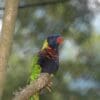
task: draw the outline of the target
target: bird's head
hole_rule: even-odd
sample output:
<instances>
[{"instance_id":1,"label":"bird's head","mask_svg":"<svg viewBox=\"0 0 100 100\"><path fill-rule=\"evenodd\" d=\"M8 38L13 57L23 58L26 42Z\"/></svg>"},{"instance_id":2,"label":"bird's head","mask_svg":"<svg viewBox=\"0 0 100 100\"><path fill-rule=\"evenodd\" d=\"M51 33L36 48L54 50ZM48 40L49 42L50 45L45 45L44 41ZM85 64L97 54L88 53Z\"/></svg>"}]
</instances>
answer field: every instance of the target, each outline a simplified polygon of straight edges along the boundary
<instances>
[{"instance_id":1,"label":"bird's head","mask_svg":"<svg viewBox=\"0 0 100 100\"><path fill-rule=\"evenodd\" d=\"M62 36L57 34L58 35L52 35L47 37L47 38L44 42L42 49L42 50L45 49L50 48L54 49L58 49L59 45L63 42L63 40Z\"/></svg>"}]
</instances>

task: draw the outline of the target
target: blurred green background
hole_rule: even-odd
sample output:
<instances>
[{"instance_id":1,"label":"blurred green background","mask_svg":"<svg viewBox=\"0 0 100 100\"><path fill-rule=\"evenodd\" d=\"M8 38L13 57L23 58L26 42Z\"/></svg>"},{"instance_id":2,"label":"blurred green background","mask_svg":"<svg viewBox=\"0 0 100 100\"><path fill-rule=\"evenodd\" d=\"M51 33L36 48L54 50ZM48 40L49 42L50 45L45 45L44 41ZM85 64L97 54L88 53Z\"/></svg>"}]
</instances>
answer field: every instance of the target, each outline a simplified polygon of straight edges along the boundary
<instances>
[{"instance_id":1,"label":"blurred green background","mask_svg":"<svg viewBox=\"0 0 100 100\"><path fill-rule=\"evenodd\" d=\"M45 5L35 5L32 7L20 8L18 14L14 36L13 44L11 54L7 68L7 76L4 94L3 96L3 100L9 100L13 97L13 93L21 88L23 88L27 83L27 81L31 71L31 65L32 59L35 53L36 53L40 50L44 40L49 34L53 34L59 32L61 33L64 38L64 42L62 46L60 48L60 67L58 72L53 80L53 84L52 91L51 93L47 92L46 93L42 93L40 97L40 100L100 100L100 0L62 0L62 3L51 4ZM45 2L54 1L56 0L20 0L20 6L26 4L35 4ZM2 0L0 1L3 2Z\"/></svg>"}]
</instances>

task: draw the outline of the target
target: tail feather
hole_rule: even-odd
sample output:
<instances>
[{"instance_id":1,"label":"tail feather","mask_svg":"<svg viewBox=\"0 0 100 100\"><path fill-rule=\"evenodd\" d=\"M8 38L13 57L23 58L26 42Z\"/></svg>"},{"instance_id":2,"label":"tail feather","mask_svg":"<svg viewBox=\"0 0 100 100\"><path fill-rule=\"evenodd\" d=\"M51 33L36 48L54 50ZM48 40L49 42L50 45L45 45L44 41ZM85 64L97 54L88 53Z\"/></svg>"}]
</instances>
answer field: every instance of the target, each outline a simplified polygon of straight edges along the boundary
<instances>
[{"instance_id":1,"label":"tail feather","mask_svg":"<svg viewBox=\"0 0 100 100\"><path fill-rule=\"evenodd\" d=\"M30 100L39 100L39 93L37 93L31 97L30 96Z\"/></svg>"}]
</instances>

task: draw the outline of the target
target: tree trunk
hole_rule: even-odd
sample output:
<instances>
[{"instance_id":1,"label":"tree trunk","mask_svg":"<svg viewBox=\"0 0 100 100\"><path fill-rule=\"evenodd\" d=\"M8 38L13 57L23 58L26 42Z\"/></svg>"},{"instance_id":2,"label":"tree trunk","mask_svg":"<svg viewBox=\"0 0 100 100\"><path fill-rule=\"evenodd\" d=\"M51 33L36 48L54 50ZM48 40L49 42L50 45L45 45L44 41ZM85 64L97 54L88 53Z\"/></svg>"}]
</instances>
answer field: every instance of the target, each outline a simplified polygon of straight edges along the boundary
<instances>
[{"instance_id":1,"label":"tree trunk","mask_svg":"<svg viewBox=\"0 0 100 100\"><path fill-rule=\"evenodd\" d=\"M15 28L15 24L17 13L18 8L19 0L5 0L5 8L3 23L1 34L0 39L0 100L1 100L2 95L3 91L4 83L5 83L6 69L8 59L10 52L12 42L13 38L14 28Z\"/></svg>"}]
</instances>

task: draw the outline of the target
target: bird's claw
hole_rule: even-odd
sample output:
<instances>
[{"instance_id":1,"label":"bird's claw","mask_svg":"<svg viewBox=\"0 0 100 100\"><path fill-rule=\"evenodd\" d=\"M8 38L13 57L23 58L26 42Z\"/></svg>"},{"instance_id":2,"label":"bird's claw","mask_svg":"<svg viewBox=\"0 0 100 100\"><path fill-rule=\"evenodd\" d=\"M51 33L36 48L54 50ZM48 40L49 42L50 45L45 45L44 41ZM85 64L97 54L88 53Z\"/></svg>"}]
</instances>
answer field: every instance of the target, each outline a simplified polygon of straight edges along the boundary
<instances>
[{"instance_id":1,"label":"bird's claw","mask_svg":"<svg viewBox=\"0 0 100 100\"><path fill-rule=\"evenodd\" d=\"M50 76L51 77L50 82L47 84L46 88L50 93L52 90L52 88L51 88L53 84L53 82L51 80L54 76L52 73Z\"/></svg>"},{"instance_id":2,"label":"bird's claw","mask_svg":"<svg viewBox=\"0 0 100 100\"><path fill-rule=\"evenodd\" d=\"M46 88L50 93L52 91L50 87L46 87Z\"/></svg>"},{"instance_id":3,"label":"bird's claw","mask_svg":"<svg viewBox=\"0 0 100 100\"><path fill-rule=\"evenodd\" d=\"M50 81L48 85L47 84L46 88L50 93L52 90L52 88L51 88L53 84L54 83Z\"/></svg>"}]
</instances>

